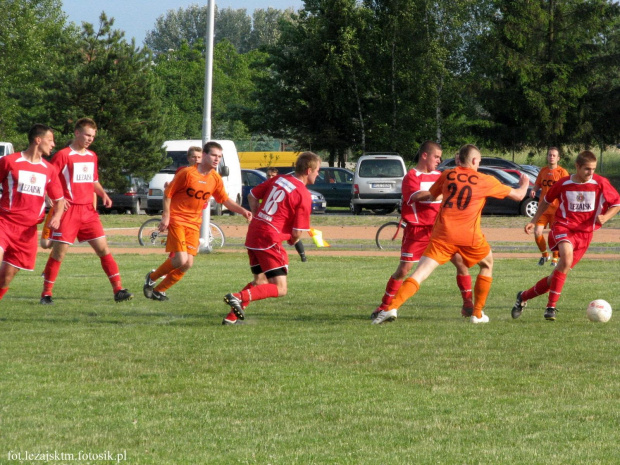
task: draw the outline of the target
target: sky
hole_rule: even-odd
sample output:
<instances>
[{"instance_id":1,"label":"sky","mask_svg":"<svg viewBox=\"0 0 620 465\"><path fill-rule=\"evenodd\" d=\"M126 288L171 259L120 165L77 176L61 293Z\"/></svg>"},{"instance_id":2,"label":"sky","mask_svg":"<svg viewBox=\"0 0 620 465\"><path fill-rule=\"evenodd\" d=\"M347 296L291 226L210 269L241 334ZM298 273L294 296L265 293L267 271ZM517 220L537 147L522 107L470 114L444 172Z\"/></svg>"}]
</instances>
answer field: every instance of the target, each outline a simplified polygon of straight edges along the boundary
<instances>
[{"instance_id":1,"label":"sky","mask_svg":"<svg viewBox=\"0 0 620 465\"><path fill-rule=\"evenodd\" d=\"M114 28L124 31L127 40L136 39L136 45L141 46L148 31L152 30L158 17L165 15L168 10L176 10L180 8L186 8L191 4L206 5L208 1L188 0L62 0L63 10L68 15L68 20L80 26L82 22L88 22L97 25L100 12L105 11L106 15L115 19ZM255 8L266 9L270 7L283 10L291 7L297 10L302 7L302 0L219 0L216 4L218 8L247 9L250 15Z\"/></svg>"}]
</instances>

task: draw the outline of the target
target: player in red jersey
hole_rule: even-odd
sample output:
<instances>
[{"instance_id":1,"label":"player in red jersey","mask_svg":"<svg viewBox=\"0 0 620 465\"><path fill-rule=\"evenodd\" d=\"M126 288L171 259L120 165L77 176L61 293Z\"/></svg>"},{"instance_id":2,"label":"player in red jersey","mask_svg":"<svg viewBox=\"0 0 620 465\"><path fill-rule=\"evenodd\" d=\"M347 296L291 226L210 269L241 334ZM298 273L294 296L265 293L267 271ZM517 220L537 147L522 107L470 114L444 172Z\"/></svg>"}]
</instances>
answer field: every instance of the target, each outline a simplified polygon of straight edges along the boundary
<instances>
[{"instance_id":1,"label":"player in red jersey","mask_svg":"<svg viewBox=\"0 0 620 465\"><path fill-rule=\"evenodd\" d=\"M185 167L177 172L165 190L162 219L158 229L162 232L168 229L168 235L165 250L171 254L157 269L146 274L143 292L146 298L161 301L169 300L165 292L180 280L193 265L194 257L198 252L203 209L212 196L231 211L242 215L249 221L252 217L251 213L230 199L225 190L222 178L217 172L217 168L223 156L222 147L219 143L211 141L205 144L200 163ZM164 275L166 276L158 285L156 281Z\"/></svg>"},{"instance_id":2,"label":"player in red jersey","mask_svg":"<svg viewBox=\"0 0 620 465\"><path fill-rule=\"evenodd\" d=\"M540 199L543 199L546 194L556 181L569 175L568 171L558 165L560 158L559 150L555 147L549 147L547 154L547 166L541 169L535 182L535 187L531 192L531 196L534 197L536 192L540 189ZM553 219L559 202L556 200L553 204L549 205L545 212L539 218L535 226L534 233L535 241L542 255L538 263L539 266L543 266L545 262L549 260L549 254L543 232L546 227L552 225ZM551 266L556 266L559 258L559 251L554 250Z\"/></svg>"},{"instance_id":3,"label":"player in red jersey","mask_svg":"<svg viewBox=\"0 0 620 465\"><path fill-rule=\"evenodd\" d=\"M401 210L401 216L404 229L401 250L400 262L396 270L388 280L382 302L371 315L371 320L375 319L380 311L389 309L391 302L415 263L419 261L430 240L431 233L441 202L440 200L431 201L421 200L441 174L436 168L441 160L442 150L440 145L431 141L425 141L418 150L416 167L408 172L403 179L402 186L402 192L403 202ZM471 277L468 268L464 265L460 256L456 254L450 261L457 267L457 275L456 280L463 300L462 315L467 317L471 316L473 310Z\"/></svg>"},{"instance_id":4,"label":"player in red jersey","mask_svg":"<svg viewBox=\"0 0 620 465\"><path fill-rule=\"evenodd\" d=\"M422 282L440 265L445 263L458 253L467 267L478 264L480 268L474 288L474 307L470 322L475 323L486 323L490 320L483 311L492 281L493 259L491 249L480 228L481 214L487 197L502 198L508 197L519 202L526 194L530 179L524 174L520 177L519 188L515 189L502 184L493 177L477 172L481 157L478 148L473 145L464 145L459 151L460 166L443 172L440 177L430 188L427 200L433 200L442 195L442 204L431 234L431 238L414 272L402 285L392 303L389 310L380 312L372 323L377 325L397 319L397 311L404 302L417 293Z\"/></svg>"},{"instance_id":5,"label":"player in red jersey","mask_svg":"<svg viewBox=\"0 0 620 465\"><path fill-rule=\"evenodd\" d=\"M549 293L544 318L551 321L555 320L557 315L557 305L568 273L581 259L589 247L594 232L620 211L620 195L607 179L595 174L597 162L596 156L591 151L582 151L576 159L576 173L571 176L563 178L555 183L541 201L536 215L525 227L525 232L530 234L539 218L552 203L559 199L559 203L549 237L549 245L552 250L559 250L559 261L553 273L537 282L533 287L517 294L516 302L511 312L512 318L519 318L528 300L543 294Z\"/></svg>"},{"instance_id":6,"label":"player in red jersey","mask_svg":"<svg viewBox=\"0 0 620 465\"><path fill-rule=\"evenodd\" d=\"M293 245L298 242L303 232L309 231L312 199L306 185L313 184L318 174L320 166L320 157L312 152L303 152L297 159L294 174L275 176L254 187L248 197L253 217L248 229L245 245L248 251L250 266L254 279L239 292L227 294L224 298L225 303L232 309L221 324L232 325L245 318L244 310L252 301L285 296L287 292L288 255L281 243L286 240L288 244Z\"/></svg>"},{"instance_id":7,"label":"player in red jersey","mask_svg":"<svg viewBox=\"0 0 620 465\"><path fill-rule=\"evenodd\" d=\"M35 267L37 248L37 224L43 221L45 214L45 194L51 199L57 213L48 220L51 227L58 227L64 206L64 200L57 169L41 156L48 156L55 145L53 132L47 125L35 124L28 133L29 147L24 151L11 154L0 158L0 181L3 191L0 201L0 282L0 300L7 293L10 283L20 269L32 271Z\"/></svg>"},{"instance_id":8,"label":"player in red jersey","mask_svg":"<svg viewBox=\"0 0 620 465\"><path fill-rule=\"evenodd\" d=\"M59 226L52 231L52 250L43 273L44 283L40 304L52 304L52 290L66 252L76 239L81 242L88 242L100 259L101 265L112 286L115 302L130 300L134 296L128 290L123 288L118 266L110 251L99 216L93 204L94 192L101 197L106 208L111 208L112 202L99 182L97 155L88 148L95 139L97 128L96 124L91 118L82 118L76 122L73 142L67 147L57 152L51 162L58 168L67 204Z\"/></svg>"}]
</instances>

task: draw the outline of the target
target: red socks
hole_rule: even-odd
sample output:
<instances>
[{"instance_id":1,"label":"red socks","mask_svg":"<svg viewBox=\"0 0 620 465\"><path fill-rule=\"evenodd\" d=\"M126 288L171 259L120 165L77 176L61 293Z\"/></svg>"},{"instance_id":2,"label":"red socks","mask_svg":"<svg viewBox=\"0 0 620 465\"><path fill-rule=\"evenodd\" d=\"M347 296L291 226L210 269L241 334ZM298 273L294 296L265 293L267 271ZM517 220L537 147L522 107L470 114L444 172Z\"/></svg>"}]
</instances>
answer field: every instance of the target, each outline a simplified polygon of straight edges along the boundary
<instances>
[{"instance_id":1,"label":"red socks","mask_svg":"<svg viewBox=\"0 0 620 465\"><path fill-rule=\"evenodd\" d=\"M396 280L392 277L390 277L387 283L385 292L379 309L384 310L388 310L391 303L394 297L400 288L403 283L403 280Z\"/></svg>"},{"instance_id":2,"label":"red socks","mask_svg":"<svg viewBox=\"0 0 620 465\"><path fill-rule=\"evenodd\" d=\"M107 254L106 256L100 257L101 265L109 280L115 293L122 289L121 279L119 269L117 264L111 254Z\"/></svg>"},{"instance_id":3,"label":"red socks","mask_svg":"<svg viewBox=\"0 0 620 465\"><path fill-rule=\"evenodd\" d=\"M51 296L55 281L58 275L61 264L61 262L57 260L50 256L48 260L44 269L43 275L44 281L43 291L41 296Z\"/></svg>"}]
</instances>

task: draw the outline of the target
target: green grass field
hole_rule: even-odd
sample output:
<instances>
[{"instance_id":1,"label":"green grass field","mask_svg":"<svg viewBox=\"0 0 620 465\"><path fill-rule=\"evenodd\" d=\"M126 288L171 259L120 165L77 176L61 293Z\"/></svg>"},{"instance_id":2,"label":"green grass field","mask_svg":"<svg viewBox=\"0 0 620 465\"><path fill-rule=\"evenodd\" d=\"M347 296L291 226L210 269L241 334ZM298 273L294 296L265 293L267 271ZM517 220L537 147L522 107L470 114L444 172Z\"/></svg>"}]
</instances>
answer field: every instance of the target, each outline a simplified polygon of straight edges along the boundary
<instances>
[{"instance_id":1,"label":"green grass field","mask_svg":"<svg viewBox=\"0 0 620 465\"><path fill-rule=\"evenodd\" d=\"M117 255L125 285L137 295L132 301L116 305L95 254L66 256L55 290L55 305L43 307L38 304L46 255L40 255L35 273L20 273L0 305L0 398L0 463L17 463L17 453L122 454L130 464L367 464L524 464L618 464L620 411L620 321L616 315L608 324L589 323L584 316L588 301L601 297L620 309L617 287L620 261L584 260L570 275L560 302L557 322L542 319L546 298L531 301L519 321L509 317L515 294L547 273L530 260L497 260L493 287L486 310L492 321L487 325L468 325L460 316L460 300L450 264L439 269L401 310L398 322L373 327L368 317L382 295L386 279L395 269L397 257L313 257L305 264L292 257L288 296L252 304L245 326L220 326L226 310L221 296L244 286L250 277L244 253L201 254L185 279L169 291L170 302L147 301L140 293L144 274L163 260L164 255ZM67 459L46 463L74 463Z\"/></svg>"}]
</instances>

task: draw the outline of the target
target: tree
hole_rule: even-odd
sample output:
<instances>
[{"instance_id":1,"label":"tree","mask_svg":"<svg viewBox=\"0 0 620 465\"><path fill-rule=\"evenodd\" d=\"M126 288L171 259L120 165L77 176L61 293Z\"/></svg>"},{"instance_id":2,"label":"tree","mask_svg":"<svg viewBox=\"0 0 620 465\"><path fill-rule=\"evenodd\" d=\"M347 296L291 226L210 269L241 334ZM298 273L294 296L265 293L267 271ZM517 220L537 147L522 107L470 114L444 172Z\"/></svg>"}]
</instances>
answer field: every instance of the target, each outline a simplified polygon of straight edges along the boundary
<instances>
[{"instance_id":1,"label":"tree","mask_svg":"<svg viewBox=\"0 0 620 465\"><path fill-rule=\"evenodd\" d=\"M535 2L498 0L493 2L494 14L489 20L489 27L478 40L473 65L478 85L476 90L482 107L492 121L491 130L486 132L487 139L496 141L497 145L505 147L529 144L543 146L575 143L584 133L584 123L590 119L589 115L579 113L591 90L597 87L599 82L597 71L613 63L605 55L602 39L607 33L611 24L617 24L618 8L613 2L605 0L547 0Z\"/></svg>"},{"instance_id":2,"label":"tree","mask_svg":"<svg viewBox=\"0 0 620 465\"><path fill-rule=\"evenodd\" d=\"M72 138L75 121L84 116L92 117L98 124L98 135L92 147L99 155L100 172L104 186L119 188L125 187L127 173L149 179L164 163L161 147L165 125L158 86L151 69L152 58L147 51L136 48L134 42L128 43L123 39L123 33L113 29L113 21L102 12L99 26L96 31L91 24L85 23L79 37L66 37L57 44L60 62L54 63L40 62L38 72L43 77L43 85L34 93L30 88L30 97L26 105L29 109L28 118L38 121L48 121L56 130L57 143L64 144Z\"/></svg>"}]
</instances>

